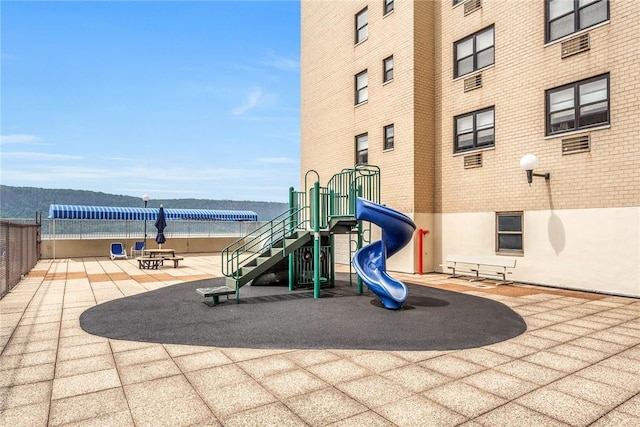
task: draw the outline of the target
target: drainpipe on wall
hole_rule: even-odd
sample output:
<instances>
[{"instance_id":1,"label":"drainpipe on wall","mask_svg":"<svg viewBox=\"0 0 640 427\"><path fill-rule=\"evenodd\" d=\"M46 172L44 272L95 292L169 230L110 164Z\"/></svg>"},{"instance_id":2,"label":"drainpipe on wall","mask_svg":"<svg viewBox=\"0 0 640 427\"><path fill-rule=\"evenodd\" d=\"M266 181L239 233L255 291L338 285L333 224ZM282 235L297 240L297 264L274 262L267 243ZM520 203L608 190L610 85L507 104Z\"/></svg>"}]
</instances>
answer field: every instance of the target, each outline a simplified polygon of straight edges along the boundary
<instances>
[{"instance_id":1,"label":"drainpipe on wall","mask_svg":"<svg viewBox=\"0 0 640 427\"><path fill-rule=\"evenodd\" d=\"M424 274L423 269L423 238L424 236L429 234L430 232L431 231L427 230L420 228L422 229L418 229L419 245L419 273L420 275Z\"/></svg>"}]
</instances>

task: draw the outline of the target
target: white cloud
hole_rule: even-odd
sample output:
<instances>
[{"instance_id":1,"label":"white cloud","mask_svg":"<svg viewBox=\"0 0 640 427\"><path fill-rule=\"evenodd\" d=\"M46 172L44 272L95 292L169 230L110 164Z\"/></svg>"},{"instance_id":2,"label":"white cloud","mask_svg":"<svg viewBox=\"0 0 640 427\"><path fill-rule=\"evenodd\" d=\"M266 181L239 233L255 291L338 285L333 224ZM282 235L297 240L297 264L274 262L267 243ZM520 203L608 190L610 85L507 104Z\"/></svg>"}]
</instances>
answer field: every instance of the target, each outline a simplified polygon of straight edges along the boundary
<instances>
[{"instance_id":1,"label":"white cloud","mask_svg":"<svg viewBox=\"0 0 640 427\"><path fill-rule=\"evenodd\" d=\"M261 100L263 96L263 92L260 88L256 88L249 93L244 101L241 106L234 108L232 111L234 115L241 115L245 114L259 105Z\"/></svg>"},{"instance_id":2,"label":"white cloud","mask_svg":"<svg viewBox=\"0 0 640 427\"><path fill-rule=\"evenodd\" d=\"M3 152L2 157L5 159L17 159L40 160L81 160L84 158L81 156L74 155L56 154L51 153L29 152Z\"/></svg>"},{"instance_id":3,"label":"white cloud","mask_svg":"<svg viewBox=\"0 0 640 427\"><path fill-rule=\"evenodd\" d=\"M272 52L267 52L267 59L261 63L264 65L284 71L298 71L300 68L300 61L297 59L293 59L279 56Z\"/></svg>"},{"instance_id":4,"label":"white cloud","mask_svg":"<svg viewBox=\"0 0 640 427\"><path fill-rule=\"evenodd\" d=\"M0 144L32 144L41 142L41 138L35 135L21 134L11 134L7 135L0 135Z\"/></svg>"}]
</instances>

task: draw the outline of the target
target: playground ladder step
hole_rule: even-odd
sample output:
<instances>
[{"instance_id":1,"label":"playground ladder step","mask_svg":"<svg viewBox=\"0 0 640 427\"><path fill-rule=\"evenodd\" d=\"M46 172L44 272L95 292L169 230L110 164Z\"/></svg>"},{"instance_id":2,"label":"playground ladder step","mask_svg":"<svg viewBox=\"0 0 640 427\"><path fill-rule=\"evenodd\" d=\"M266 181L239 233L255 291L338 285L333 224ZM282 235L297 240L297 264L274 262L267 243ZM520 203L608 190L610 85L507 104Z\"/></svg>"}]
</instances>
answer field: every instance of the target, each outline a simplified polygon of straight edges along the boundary
<instances>
[{"instance_id":1,"label":"playground ladder step","mask_svg":"<svg viewBox=\"0 0 640 427\"><path fill-rule=\"evenodd\" d=\"M352 216L335 216L331 218L329 224L329 229L335 234L341 234L348 233L352 232L357 225L357 220Z\"/></svg>"},{"instance_id":2,"label":"playground ladder step","mask_svg":"<svg viewBox=\"0 0 640 427\"><path fill-rule=\"evenodd\" d=\"M268 251L240 267L231 277L227 277L226 282L227 286L233 287L234 289L243 286L263 273L283 259L287 255L292 252L301 247L311 240L311 233L307 231L293 233L294 238L285 238L285 248L280 247L284 242L276 242L275 247L270 248Z\"/></svg>"}]
</instances>

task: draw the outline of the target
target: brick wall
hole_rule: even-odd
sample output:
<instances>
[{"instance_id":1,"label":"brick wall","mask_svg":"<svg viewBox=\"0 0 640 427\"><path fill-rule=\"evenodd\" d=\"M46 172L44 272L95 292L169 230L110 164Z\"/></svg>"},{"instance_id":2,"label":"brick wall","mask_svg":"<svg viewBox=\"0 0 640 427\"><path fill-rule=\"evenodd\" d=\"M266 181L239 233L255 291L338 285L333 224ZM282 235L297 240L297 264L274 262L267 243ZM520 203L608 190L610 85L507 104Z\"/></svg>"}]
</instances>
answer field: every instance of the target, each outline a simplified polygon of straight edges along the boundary
<instances>
[{"instance_id":1,"label":"brick wall","mask_svg":"<svg viewBox=\"0 0 640 427\"><path fill-rule=\"evenodd\" d=\"M441 162L435 195L437 210L443 212L465 212L637 206L640 202L640 121L636 118L640 106L640 64L635 44L640 36L638 5L627 1L611 1L610 22L588 31L591 38L591 50L561 60L561 42L545 44L544 2L507 2L499 0L484 0L482 9L463 17L463 7L452 8L447 2L440 3L441 29L441 64L437 67L436 76L441 85L440 146L435 149ZM580 132L570 136L591 135L591 152L562 156L561 137L545 138L545 90L610 72L610 100L611 126L603 129ZM453 156L453 116L495 105L495 149L483 152L483 167L464 170L464 156ZM482 72L483 88L464 93L464 79L453 80L453 43L491 24L495 25L495 66ZM531 188L526 184L524 172L519 168L519 159L528 152L536 154L540 160L539 172L551 172L551 179L547 186L542 178L536 178Z\"/></svg>"},{"instance_id":2,"label":"brick wall","mask_svg":"<svg viewBox=\"0 0 640 427\"><path fill-rule=\"evenodd\" d=\"M301 16L302 35L301 44L302 83L301 170L317 169L323 184L335 173L355 163L355 135L369 133L369 163L382 167L382 200L387 205L407 213L496 211L636 206L640 204L640 120L636 119L640 106L640 67L636 45L640 35L640 9L633 1L611 0L610 21L590 30L591 50L565 59L560 58L561 42L545 44L544 1L483 0L482 8L464 17L464 5L452 6L450 1L396 2L394 13L382 17L382 2L352 1L303 1ZM591 136L591 151L562 156L561 137L545 138L545 90L607 72L610 76L610 127L575 134ZM483 166L464 170L464 155L453 155L453 116L491 106L495 107L495 148L482 152ZM482 71L483 88L464 93L464 79L453 79L453 43L490 25L495 25L495 65ZM540 157L539 171L552 173L548 184L538 177L529 188L518 160L528 151ZM369 102L354 107L354 75L368 69ZM356 46L354 42L355 14L369 6L369 38ZM394 54L394 81L382 85L382 59ZM395 149L384 152L382 148L384 125L395 124Z\"/></svg>"}]
</instances>

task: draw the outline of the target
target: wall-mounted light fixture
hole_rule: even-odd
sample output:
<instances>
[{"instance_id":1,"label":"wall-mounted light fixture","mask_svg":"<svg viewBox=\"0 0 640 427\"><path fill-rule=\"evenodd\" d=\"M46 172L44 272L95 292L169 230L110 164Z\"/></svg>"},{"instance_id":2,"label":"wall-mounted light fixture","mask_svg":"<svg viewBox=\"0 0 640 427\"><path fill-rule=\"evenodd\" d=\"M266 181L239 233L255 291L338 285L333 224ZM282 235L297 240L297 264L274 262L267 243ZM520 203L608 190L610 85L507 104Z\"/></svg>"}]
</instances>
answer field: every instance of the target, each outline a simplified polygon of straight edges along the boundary
<instances>
[{"instance_id":1,"label":"wall-mounted light fixture","mask_svg":"<svg viewBox=\"0 0 640 427\"><path fill-rule=\"evenodd\" d=\"M520 165L522 169L526 171L527 177L527 182L531 185L533 177L534 176L540 177L544 177L546 181L550 181L550 173L538 174L540 173L533 173L533 170L538 167L539 162L538 158L532 154L525 154L520 160Z\"/></svg>"}]
</instances>

